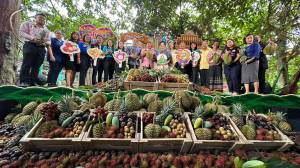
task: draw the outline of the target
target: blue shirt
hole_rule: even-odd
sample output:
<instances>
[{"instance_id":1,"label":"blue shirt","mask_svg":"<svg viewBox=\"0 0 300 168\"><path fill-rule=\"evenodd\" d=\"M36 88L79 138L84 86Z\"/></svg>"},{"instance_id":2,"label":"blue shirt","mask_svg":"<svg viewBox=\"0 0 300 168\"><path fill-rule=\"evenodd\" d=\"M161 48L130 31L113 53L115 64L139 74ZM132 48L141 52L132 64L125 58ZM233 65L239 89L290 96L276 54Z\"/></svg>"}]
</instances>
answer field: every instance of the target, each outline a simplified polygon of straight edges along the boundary
<instances>
[{"instance_id":1,"label":"blue shirt","mask_svg":"<svg viewBox=\"0 0 300 168\"><path fill-rule=\"evenodd\" d=\"M79 42L78 47L79 45L81 55L82 54L86 54L87 56L87 51L90 47L90 45L83 42Z\"/></svg>"},{"instance_id":2,"label":"blue shirt","mask_svg":"<svg viewBox=\"0 0 300 168\"><path fill-rule=\"evenodd\" d=\"M105 58L113 58L114 49L110 47L106 46L104 46L102 51L105 53Z\"/></svg>"},{"instance_id":3,"label":"blue shirt","mask_svg":"<svg viewBox=\"0 0 300 168\"><path fill-rule=\"evenodd\" d=\"M64 63L67 59L67 55L63 53L60 49L60 48L64 43L64 41L63 40L59 40L55 38L51 38L51 47L53 52L54 58L55 56L55 61L60 63Z\"/></svg>"},{"instance_id":4,"label":"blue shirt","mask_svg":"<svg viewBox=\"0 0 300 168\"><path fill-rule=\"evenodd\" d=\"M254 43L246 47L245 51L245 55L249 58L251 58L255 57L255 59L259 59L261 50L261 46L257 43Z\"/></svg>"}]
</instances>

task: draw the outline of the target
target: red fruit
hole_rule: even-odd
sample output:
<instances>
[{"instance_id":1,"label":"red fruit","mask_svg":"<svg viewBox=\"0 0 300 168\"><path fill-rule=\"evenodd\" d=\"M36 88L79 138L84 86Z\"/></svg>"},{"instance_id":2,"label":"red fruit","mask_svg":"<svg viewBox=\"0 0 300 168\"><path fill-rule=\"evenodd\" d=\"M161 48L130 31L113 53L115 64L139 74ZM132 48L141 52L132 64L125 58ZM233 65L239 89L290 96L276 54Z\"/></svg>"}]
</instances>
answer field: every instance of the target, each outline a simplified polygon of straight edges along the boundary
<instances>
[{"instance_id":1,"label":"red fruit","mask_svg":"<svg viewBox=\"0 0 300 168\"><path fill-rule=\"evenodd\" d=\"M267 135L269 136L265 136L265 140L269 140L272 141L273 140L273 136L271 135Z\"/></svg>"},{"instance_id":2,"label":"red fruit","mask_svg":"<svg viewBox=\"0 0 300 168\"><path fill-rule=\"evenodd\" d=\"M264 136L260 134L256 135L256 140L264 140Z\"/></svg>"},{"instance_id":3,"label":"red fruit","mask_svg":"<svg viewBox=\"0 0 300 168\"><path fill-rule=\"evenodd\" d=\"M293 160L299 164L300 164L300 156L297 157Z\"/></svg>"},{"instance_id":4,"label":"red fruit","mask_svg":"<svg viewBox=\"0 0 300 168\"><path fill-rule=\"evenodd\" d=\"M176 138L176 134L172 132L169 133L169 138Z\"/></svg>"}]
</instances>

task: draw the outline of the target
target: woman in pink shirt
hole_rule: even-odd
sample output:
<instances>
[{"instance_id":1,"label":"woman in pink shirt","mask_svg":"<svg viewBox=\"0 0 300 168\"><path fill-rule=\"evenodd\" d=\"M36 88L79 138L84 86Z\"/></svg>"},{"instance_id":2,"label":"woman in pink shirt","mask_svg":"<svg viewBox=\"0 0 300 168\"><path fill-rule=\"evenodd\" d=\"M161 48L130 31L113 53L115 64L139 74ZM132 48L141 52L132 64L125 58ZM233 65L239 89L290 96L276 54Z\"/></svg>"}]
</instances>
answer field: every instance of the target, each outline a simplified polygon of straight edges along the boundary
<instances>
[{"instance_id":1,"label":"woman in pink shirt","mask_svg":"<svg viewBox=\"0 0 300 168\"><path fill-rule=\"evenodd\" d=\"M148 42L145 49L144 47L141 52L141 59L142 61L141 66L142 68L151 69L154 67L155 55L155 50L151 42Z\"/></svg>"}]
</instances>

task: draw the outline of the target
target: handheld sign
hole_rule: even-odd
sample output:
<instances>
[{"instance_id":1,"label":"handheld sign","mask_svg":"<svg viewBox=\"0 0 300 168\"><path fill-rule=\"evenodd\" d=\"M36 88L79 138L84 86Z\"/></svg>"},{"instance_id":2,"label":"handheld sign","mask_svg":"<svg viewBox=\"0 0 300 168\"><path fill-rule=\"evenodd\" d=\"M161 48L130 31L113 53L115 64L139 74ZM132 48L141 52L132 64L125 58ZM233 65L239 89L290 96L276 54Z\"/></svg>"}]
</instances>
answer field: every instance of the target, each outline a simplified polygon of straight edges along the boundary
<instances>
[{"instance_id":1,"label":"handheld sign","mask_svg":"<svg viewBox=\"0 0 300 168\"><path fill-rule=\"evenodd\" d=\"M157 57L157 64L160 65L164 65L168 64L167 56L164 54L159 54Z\"/></svg>"},{"instance_id":2,"label":"handheld sign","mask_svg":"<svg viewBox=\"0 0 300 168\"><path fill-rule=\"evenodd\" d=\"M97 58L103 58L102 51L98 48L89 48L87 51L88 55L93 59L93 65L96 66L97 64Z\"/></svg>"},{"instance_id":3,"label":"handheld sign","mask_svg":"<svg viewBox=\"0 0 300 168\"><path fill-rule=\"evenodd\" d=\"M123 67L122 66L122 63L126 60L127 54L125 52L118 50L120 51L115 51L114 53L114 57L115 61L119 64L119 68Z\"/></svg>"},{"instance_id":4,"label":"handheld sign","mask_svg":"<svg viewBox=\"0 0 300 168\"><path fill-rule=\"evenodd\" d=\"M183 66L189 63L189 60L190 62L192 58L191 57L191 52L187 49L179 49L177 52L176 58L178 63L180 64L183 69L185 67Z\"/></svg>"},{"instance_id":5,"label":"handheld sign","mask_svg":"<svg viewBox=\"0 0 300 168\"><path fill-rule=\"evenodd\" d=\"M78 45L76 43L69 41L65 41L64 43L60 48L61 51L65 54L72 55L70 54L80 53L80 49Z\"/></svg>"}]
</instances>

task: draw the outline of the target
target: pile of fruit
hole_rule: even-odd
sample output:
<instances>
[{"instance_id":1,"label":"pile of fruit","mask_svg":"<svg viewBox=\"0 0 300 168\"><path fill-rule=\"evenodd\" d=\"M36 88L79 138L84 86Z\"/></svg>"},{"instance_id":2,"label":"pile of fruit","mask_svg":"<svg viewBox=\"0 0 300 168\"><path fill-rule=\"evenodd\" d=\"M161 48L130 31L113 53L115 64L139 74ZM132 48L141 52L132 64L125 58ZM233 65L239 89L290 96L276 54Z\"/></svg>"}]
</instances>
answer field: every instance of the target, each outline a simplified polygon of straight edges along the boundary
<instances>
[{"instance_id":1,"label":"pile of fruit","mask_svg":"<svg viewBox=\"0 0 300 168\"><path fill-rule=\"evenodd\" d=\"M133 113L129 113L126 106L125 100L123 100L118 111L113 113L114 112L108 112L106 109L99 107L93 111L92 116L91 114L92 120L91 119L92 126L90 136L94 138L133 138L135 137L136 129L136 123L135 123L137 119L135 114Z\"/></svg>"},{"instance_id":2,"label":"pile of fruit","mask_svg":"<svg viewBox=\"0 0 300 168\"><path fill-rule=\"evenodd\" d=\"M40 124L34 133L34 137L52 138L75 137L79 137L87 120L90 113L79 110L80 106L77 102L75 102L74 98L70 96L64 96L60 102L56 103L52 101L45 103L41 109L42 120Z\"/></svg>"},{"instance_id":3,"label":"pile of fruit","mask_svg":"<svg viewBox=\"0 0 300 168\"><path fill-rule=\"evenodd\" d=\"M189 79L187 75L179 74L166 74L162 76L160 80L161 82L174 83L189 83Z\"/></svg>"},{"instance_id":4,"label":"pile of fruit","mask_svg":"<svg viewBox=\"0 0 300 168\"><path fill-rule=\"evenodd\" d=\"M265 116L253 113L250 113L246 115L241 114L242 109L240 104L236 104L234 105L233 106L233 110L234 110L232 115L231 118L235 124L239 127L241 131L248 140L268 140L266 141L280 140L282 139L281 135L280 135L272 122L268 120Z\"/></svg>"},{"instance_id":5,"label":"pile of fruit","mask_svg":"<svg viewBox=\"0 0 300 168\"><path fill-rule=\"evenodd\" d=\"M112 79L105 82L101 82L97 84L97 88L98 88L105 91L113 91L118 90L123 88L123 79L121 78L115 78L117 79Z\"/></svg>"},{"instance_id":6,"label":"pile of fruit","mask_svg":"<svg viewBox=\"0 0 300 168\"><path fill-rule=\"evenodd\" d=\"M186 136L187 130L182 117L183 113L179 107L176 111L176 106L177 102L174 100L169 99L171 100L165 100L165 104L163 104L163 106L160 112L155 114L155 113L144 112L142 118L143 125L144 135L147 138L185 138Z\"/></svg>"},{"instance_id":7,"label":"pile of fruit","mask_svg":"<svg viewBox=\"0 0 300 168\"><path fill-rule=\"evenodd\" d=\"M202 151L197 154L182 155L178 155L175 153L145 153L131 154L124 152L89 151L83 152L84 151L76 152L68 151L60 152L49 152L29 153L25 153L19 157L20 159L11 162L7 160L1 160L0 164L3 168L24 167L76 167L80 168L117 167L122 167L126 168L135 167L145 168L152 167L163 168L167 167L182 168L192 167L197 168L229 168L236 167L251 168L256 167L260 168L268 166L273 168L286 167L295 168L300 165L300 156L295 153L282 153L284 152L272 153L252 151L247 152L243 151L235 151L231 153L212 151L213 152L206 151ZM249 160L254 157L258 160ZM273 160L273 163L269 162Z\"/></svg>"},{"instance_id":8,"label":"pile of fruit","mask_svg":"<svg viewBox=\"0 0 300 168\"><path fill-rule=\"evenodd\" d=\"M237 139L237 136L230 126L230 122L227 117L220 113L216 113L216 111L212 111L212 109L204 106L201 104L196 108L191 121L192 121L195 134L198 140L233 140Z\"/></svg>"},{"instance_id":9,"label":"pile of fruit","mask_svg":"<svg viewBox=\"0 0 300 168\"><path fill-rule=\"evenodd\" d=\"M142 70L136 69L133 69L129 70L129 71L127 75L127 81L135 81L152 82L156 82L157 80L157 75L155 71L153 70Z\"/></svg>"}]
</instances>

